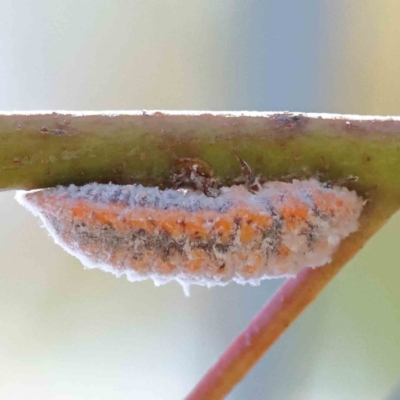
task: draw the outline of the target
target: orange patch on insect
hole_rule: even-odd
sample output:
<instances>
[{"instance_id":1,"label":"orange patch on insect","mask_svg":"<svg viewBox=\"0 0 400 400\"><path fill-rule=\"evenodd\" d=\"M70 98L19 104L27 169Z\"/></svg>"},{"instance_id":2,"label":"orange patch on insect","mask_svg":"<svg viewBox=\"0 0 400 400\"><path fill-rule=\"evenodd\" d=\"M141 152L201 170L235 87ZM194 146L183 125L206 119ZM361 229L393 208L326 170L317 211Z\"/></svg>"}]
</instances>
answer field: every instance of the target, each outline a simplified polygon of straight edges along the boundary
<instances>
[{"instance_id":1,"label":"orange patch on insect","mask_svg":"<svg viewBox=\"0 0 400 400\"><path fill-rule=\"evenodd\" d=\"M255 239L257 235L257 233L256 229L252 226L250 222L248 222L243 225L240 230L240 239L242 244L246 244L251 241Z\"/></svg>"},{"instance_id":2,"label":"orange patch on insect","mask_svg":"<svg viewBox=\"0 0 400 400\"><path fill-rule=\"evenodd\" d=\"M338 199L336 201L336 206L340 208L341 207L343 207L344 203L343 201L344 200Z\"/></svg>"},{"instance_id":3,"label":"orange patch on insect","mask_svg":"<svg viewBox=\"0 0 400 400\"><path fill-rule=\"evenodd\" d=\"M260 213L254 213L252 214L251 215L251 219L253 220L255 227L256 225L259 229L264 230L268 228L272 225L272 220L271 216Z\"/></svg>"},{"instance_id":4,"label":"orange patch on insect","mask_svg":"<svg viewBox=\"0 0 400 400\"><path fill-rule=\"evenodd\" d=\"M203 213L199 212L189 213L189 215L183 211L181 215L190 218L184 218L185 224L185 232L189 237L193 239L198 238L204 238L204 239L208 237L211 230L209 226L206 225L207 220Z\"/></svg>"},{"instance_id":5,"label":"orange patch on insect","mask_svg":"<svg viewBox=\"0 0 400 400\"><path fill-rule=\"evenodd\" d=\"M278 247L278 254L282 256L288 256L291 252L291 250L286 246L282 244Z\"/></svg>"},{"instance_id":6,"label":"orange patch on insect","mask_svg":"<svg viewBox=\"0 0 400 400\"><path fill-rule=\"evenodd\" d=\"M184 264L184 268L187 270L191 272L195 272L199 270L202 266L208 259L209 258L205 251L201 249L196 249L196 248L191 250L190 255L190 259L186 260Z\"/></svg>"},{"instance_id":7,"label":"orange patch on insect","mask_svg":"<svg viewBox=\"0 0 400 400\"><path fill-rule=\"evenodd\" d=\"M71 208L71 210L73 217L77 218L88 219L89 215L93 210L88 206L87 202L86 202L82 200L77 200Z\"/></svg>"},{"instance_id":8,"label":"orange patch on insect","mask_svg":"<svg viewBox=\"0 0 400 400\"><path fill-rule=\"evenodd\" d=\"M242 244L246 244L252 241L256 240L260 238L260 234L266 229L271 226L272 221L271 216L263 215L254 211L249 208L242 207L232 209L231 214L232 221L236 221L240 228L240 240Z\"/></svg>"},{"instance_id":9,"label":"orange patch on insect","mask_svg":"<svg viewBox=\"0 0 400 400\"><path fill-rule=\"evenodd\" d=\"M170 262L166 261L159 263L158 272L162 275L167 275L172 274L176 267Z\"/></svg>"},{"instance_id":10,"label":"orange patch on insect","mask_svg":"<svg viewBox=\"0 0 400 400\"><path fill-rule=\"evenodd\" d=\"M340 207L339 208L343 206L343 202L339 199L336 197L334 193L324 193L320 191L315 191L313 194L313 200L316 206L319 209L324 212L329 212L333 211L336 207Z\"/></svg>"},{"instance_id":11,"label":"orange patch on insect","mask_svg":"<svg viewBox=\"0 0 400 400\"><path fill-rule=\"evenodd\" d=\"M247 276L252 276L256 274L256 272L260 270L265 263L266 261L266 257L260 254L254 254L249 258L249 262L244 268L243 273Z\"/></svg>"},{"instance_id":12,"label":"orange patch on insect","mask_svg":"<svg viewBox=\"0 0 400 400\"><path fill-rule=\"evenodd\" d=\"M186 270L189 272L193 273L197 271L201 268L202 265L204 260L202 258L198 258L198 259L191 260L186 262L184 265L185 270Z\"/></svg>"},{"instance_id":13,"label":"orange patch on insect","mask_svg":"<svg viewBox=\"0 0 400 400\"><path fill-rule=\"evenodd\" d=\"M215 222L214 226L215 232L219 235L222 242L225 243L229 240L230 236L231 235L234 228L234 222L232 218L232 216L219 216Z\"/></svg>"},{"instance_id":14,"label":"orange patch on insect","mask_svg":"<svg viewBox=\"0 0 400 400\"><path fill-rule=\"evenodd\" d=\"M288 229L294 229L302 223L308 219L309 214L309 210L308 206L304 203L297 199L291 199L291 202L286 202L286 204L280 208L280 212L286 223Z\"/></svg>"},{"instance_id":15,"label":"orange patch on insect","mask_svg":"<svg viewBox=\"0 0 400 400\"><path fill-rule=\"evenodd\" d=\"M144 255L141 259L137 260L132 258L132 257L129 258L129 262L131 267L138 272L144 273L149 271L152 265L153 259L153 255L151 253Z\"/></svg>"},{"instance_id":16,"label":"orange patch on insect","mask_svg":"<svg viewBox=\"0 0 400 400\"><path fill-rule=\"evenodd\" d=\"M186 224L184 218L181 213L175 210L167 210L163 212L154 210L154 212L156 215L156 220L160 227L164 230L169 234L176 238L183 235L185 232Z\"/></svg>"}]
</instances>

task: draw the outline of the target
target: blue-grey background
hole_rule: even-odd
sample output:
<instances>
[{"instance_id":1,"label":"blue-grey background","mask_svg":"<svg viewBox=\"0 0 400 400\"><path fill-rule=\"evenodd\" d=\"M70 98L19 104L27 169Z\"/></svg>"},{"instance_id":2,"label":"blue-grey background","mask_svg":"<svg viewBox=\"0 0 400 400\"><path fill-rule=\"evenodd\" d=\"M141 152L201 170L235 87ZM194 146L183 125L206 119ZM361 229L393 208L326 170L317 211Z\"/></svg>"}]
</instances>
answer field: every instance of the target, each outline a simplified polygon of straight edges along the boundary
<instances>
[{"instance_id":1,"label":"blue-grey background","mask_svg":"<svg viewBox=\"0 0 400 400\"><path fill-rule=\"evenodd\" d=\"M72 110L141 109L278 110L400 115L399 96L400 45L399 2L387 0L252 1L222 0L217 2L165 0L130 1L84 0L2 0L0 6L0 110L68 109ZM156 288L149 282L133 284L98 271L85 271L79 262L54 245L36 220L13 201L13 193L0 193L0 399L181 399L231 341L245 326L283 281L266 281L259 287L194 288L189 299L175 283ZM398 247L400 235L400 215L396 216L356 257L230 395L229 399L311 400L382 399L400 399L400 255Z\"/></svg>"}]
</instances>

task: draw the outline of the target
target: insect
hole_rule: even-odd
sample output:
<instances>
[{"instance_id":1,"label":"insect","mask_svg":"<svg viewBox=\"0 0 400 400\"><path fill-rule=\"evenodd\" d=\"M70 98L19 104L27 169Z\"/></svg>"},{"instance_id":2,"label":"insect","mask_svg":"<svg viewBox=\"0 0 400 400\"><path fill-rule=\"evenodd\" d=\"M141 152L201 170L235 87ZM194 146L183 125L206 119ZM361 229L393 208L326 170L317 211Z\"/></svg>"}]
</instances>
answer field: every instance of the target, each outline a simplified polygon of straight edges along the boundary
<instances>
[{"instance_id":1,"label":"insect","mask_svg":"<svg viewBox=\"0 0 400 400\"><path fill-rule=\"evenodd\" d=\"M231 281L242 283L258 284L262 279L295 275L304 267L319 267L329 262L340 241L357 229L357 222L363 207L363 199L344 187L329 187L314 179L290 182L269 182L261 184L247 163L237 155L246 178L246 184L217 188L213 176L204 163L191 159L184 159L177 163L176 171L178 186L182 183L193 188L160 190L155 187L144 187L140 185L89 184L79 187L74 185L17 193L17 200L41 219L55 241L89 268L97 267L118 275L126 274L130 281L152 278L157 285L175 280L184 285L197 284L209 286L226 284Z\"/></svg>"}]
</instances>

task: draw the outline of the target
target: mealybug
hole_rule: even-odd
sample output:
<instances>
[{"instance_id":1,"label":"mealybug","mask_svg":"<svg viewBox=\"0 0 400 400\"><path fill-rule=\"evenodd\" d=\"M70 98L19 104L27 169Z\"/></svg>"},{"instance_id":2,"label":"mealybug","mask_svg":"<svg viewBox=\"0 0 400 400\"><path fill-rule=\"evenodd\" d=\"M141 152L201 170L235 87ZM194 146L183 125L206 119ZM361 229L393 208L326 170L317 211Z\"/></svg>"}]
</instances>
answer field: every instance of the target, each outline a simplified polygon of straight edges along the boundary
<instances>
[{"instance_id":1,"label":"mealybug","mask_svg":"<svg viewBox=\"0 0 400 400\"><path fill-rule=\"evenodd\" d=\"M295 180L291 183L277 182L259 183L247 164L240 157L242 168L248 178L247 184L215 189L212 175L202 166L186 161L179 164L179 178L183 180L196 169L202 168L201 177L194 176L194 189L162 189L138 185L90 184L79 187L74 185L27 192L18 192L17 200L41 219L55 241L89 268L97 267L117 275L126 274L130 281L152 278L157 284L175 280L183 284L224 285L230 281L258 284L262 279L295 275L304 267L318 267L328 263L341 240L357 229L357 222L363 207L363 200L345 187L327 187L315 179L301 181Z\"/></svg>"}]
</instances>

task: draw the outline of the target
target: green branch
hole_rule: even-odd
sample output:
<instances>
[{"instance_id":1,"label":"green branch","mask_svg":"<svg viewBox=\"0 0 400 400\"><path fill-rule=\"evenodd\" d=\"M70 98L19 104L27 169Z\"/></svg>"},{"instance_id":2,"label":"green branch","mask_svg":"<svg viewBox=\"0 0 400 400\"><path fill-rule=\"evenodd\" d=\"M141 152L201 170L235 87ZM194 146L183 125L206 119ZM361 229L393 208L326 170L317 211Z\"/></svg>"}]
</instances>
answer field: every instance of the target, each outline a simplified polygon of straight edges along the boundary
<instances>
[{"instance_id":1,"label":"green branch","mask_svg":"<svg viewBox=\"0 0 400 400\"><path fill-rule=\"evenodd\" d=\"M240 168L233 150L236 150L263 179L285 179L317 176L322 180L340 180L351 175L360 177L354 188L364 193L373 190L378 183L378 190L388 191L400 199L400 120L368 118L350 119L345 116L337 117L282 113L225 114L221 113L199 114L144 113L140 112L108 114L96 113L48 113L35 114L1 113L0 118L0 189L24 188L28 189L73 183L82 184L90 181L124 183L138 182L147 185L171 185L171 166L176 159L184 157L200 158L208 163L222 184L229 184L240 175Z\"/></svg>"}]
</instances>

